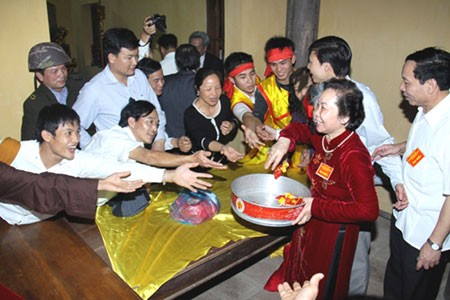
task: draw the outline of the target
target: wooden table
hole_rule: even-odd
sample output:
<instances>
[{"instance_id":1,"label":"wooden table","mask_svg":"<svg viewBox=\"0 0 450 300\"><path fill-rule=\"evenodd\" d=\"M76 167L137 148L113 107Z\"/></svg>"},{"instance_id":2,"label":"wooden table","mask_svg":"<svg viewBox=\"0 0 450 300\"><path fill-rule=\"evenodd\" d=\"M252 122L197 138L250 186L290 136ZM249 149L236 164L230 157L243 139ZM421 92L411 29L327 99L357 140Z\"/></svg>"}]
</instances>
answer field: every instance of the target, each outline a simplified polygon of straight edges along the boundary
<instances>
[{"instance_id":1,"label":"wooden table","mask_svg":"<svg viewBox=\"0 0 450 300\"><path fill-rule=\"evenodd\" d=\"M12 290L26 299L140 299L138 295L109 268L105 263L68 225L65 220L61 219L44 221L35 224L19 226L12 226L0 219L0 259L1 263L0 272L0 283Z\"/></svg>"},{"instance_id":2,"label":"wooden table","mask_svg":"<svg viewBox=\"0 0 450 300\"><path fill-rule=\"evenodd\" d=\"M186 268L175 276L169 281L160 287L157 292L150 297L150 299L174 299L192 290L209 281L233 268L250 260L256 257L260 257L265 256L290 240L290 236L281 236L269 235L263 237L253 238L232 242L221 248L211 250L208 255L192 263Z\"/></svg>"}]
</instances>

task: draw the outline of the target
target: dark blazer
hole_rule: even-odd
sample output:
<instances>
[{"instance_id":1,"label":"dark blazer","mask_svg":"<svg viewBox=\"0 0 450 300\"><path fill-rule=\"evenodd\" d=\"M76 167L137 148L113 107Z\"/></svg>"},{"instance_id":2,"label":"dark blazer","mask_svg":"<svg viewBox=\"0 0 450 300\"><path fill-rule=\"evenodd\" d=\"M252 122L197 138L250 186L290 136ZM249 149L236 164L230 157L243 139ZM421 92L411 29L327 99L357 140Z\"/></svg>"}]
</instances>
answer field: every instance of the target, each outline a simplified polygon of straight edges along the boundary
<instances>
[{"instance_id":1,"label":"dark blazer","mask_svg":"<svg viewBox=\"0 0 450 300\"><path fill-rule=\"evenodd\" d=\"M165 83L162 94L159 99L162 109L165 113L166 117L166 131L170 138L171 137L178 138L185 135L183 120L184 111L193 103L197 96L194 84L195 78L195 71L188 71L182 70L177 73L165 76Z\"/></svg>"},{"instance_id":2,"label":"dark blazer","mask_svg":"<svg viewBox=\"0 0 450 300\"><path fill-rule=\"evenodd\" d=\"M45 85L41 84L25 101L23 105L23 115L21 131L21 140L32 140L37 138L35 130L37 118L40 111L46 106L58 103L53 93ZM77 97L82 85L81 81L68 80L66 83L67 90L68 88L67 105L70 107L72 107Z\"/></svg>"},{"instance_id":3,"label":"dark blazer","mask_svg":"<svg viewBox=\"0 0 450 300\"><path fill-rule=\"evenodd\" d=\"M221 60L216 56L207 52L205 54L205 58L203 66L205 68L209 68L214 69L219 71L222 77L222 81L224 78L224 66L222 60Z\"/></svg>"},{"instance_id":4,"label":"dark blazer","mask_svg":"<svg viewBox=\"0 0 450 300\"><path fill-rule=\"evenodd\" d=\"M64 210L70 215L80 217L93 219L95 216L97 200L97 192L98 180L75 178L69 176L49 173L35 174L17 170L0 161L0 201L8 203L17 204L40 213L55 214Z\"/></svg>"}]
</instances>

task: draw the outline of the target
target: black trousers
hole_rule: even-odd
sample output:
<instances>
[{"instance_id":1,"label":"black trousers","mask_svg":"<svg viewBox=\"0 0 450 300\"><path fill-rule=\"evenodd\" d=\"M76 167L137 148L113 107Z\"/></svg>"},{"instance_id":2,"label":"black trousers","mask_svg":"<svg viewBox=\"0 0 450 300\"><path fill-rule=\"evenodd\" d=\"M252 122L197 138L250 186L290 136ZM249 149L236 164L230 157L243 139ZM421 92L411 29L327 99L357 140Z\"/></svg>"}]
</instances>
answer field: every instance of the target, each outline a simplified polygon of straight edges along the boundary
<instances>
[{"instance_id":1,"label":"black trousers","mask_svg":"<svg viewBox=\"0 0 450 300\"><path fill-rule=\"evenodd\" d=\"M384 280L384 299L395 300L405 300L422 299L427 300L436 299L445 268L447 260L448 251L442 252L441 258L439 264L433 268L426 270L422 269L417 272L415 268L420 251L410 245L403 239L401 231L395 227L395 219L392 215L390 234L390 257L387 264Z\"/></svg>"}]
</instances>

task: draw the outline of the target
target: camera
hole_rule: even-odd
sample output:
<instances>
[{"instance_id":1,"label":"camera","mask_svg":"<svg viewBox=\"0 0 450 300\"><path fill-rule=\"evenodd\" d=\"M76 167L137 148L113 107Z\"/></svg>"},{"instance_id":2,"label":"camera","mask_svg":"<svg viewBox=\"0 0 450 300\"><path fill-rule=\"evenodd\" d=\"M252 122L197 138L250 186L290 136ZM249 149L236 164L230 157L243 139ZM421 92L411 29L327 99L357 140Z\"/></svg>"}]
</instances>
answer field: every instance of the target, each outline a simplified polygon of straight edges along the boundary
<instances>
[{"instance_id":1,"label":"camera","mask_svg":"<svg viewBox=\"0 0 450 300\"><path fill-rule=\"evenodd\" d=\"M156 28L162 32L166 32L167 27L166 22L166 16L164 15L154 14L151 18L152 23L155 24Z\"/></svg>"}]
</instances>

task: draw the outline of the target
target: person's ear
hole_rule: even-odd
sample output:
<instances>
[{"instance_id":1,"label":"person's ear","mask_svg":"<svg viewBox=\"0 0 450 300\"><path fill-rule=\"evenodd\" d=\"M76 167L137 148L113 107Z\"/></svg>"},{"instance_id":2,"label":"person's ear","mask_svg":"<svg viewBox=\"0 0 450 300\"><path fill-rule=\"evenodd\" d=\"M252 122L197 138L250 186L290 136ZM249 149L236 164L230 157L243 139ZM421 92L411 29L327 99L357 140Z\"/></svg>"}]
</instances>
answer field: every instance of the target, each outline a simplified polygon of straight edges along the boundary
<instances>
[{"instance_id":1,"label":"person's ear","mask_svg":"<svg viewBox=\"0 0 450 300\"><path fill-rule=\"evenodd\" d=\"M229 77L230 82L234 85L235 85L235 81L234 77L229 76L228 79Z\"/></svg>"},{"instance_id":2,"label":"person's ear","mask_svg":"<svg viewBox=\"0 0 450 300\"><path fill-rule=\"evenodd\" d=\"M296 58L295 54L294 54L291 59L291 63L294 65L295 65L296 59Z\"/></svg>"},{"instance_id":3,"label":"person's ear","mask_svg":"<svg viewBox=\"0 0 450 300\"><path fill-rule=\"evenodd\" d=\"M424 83L426 87L427 92L428 94L432 94L437 90L435 89L439 90L439 87L436 80L434 78L430 78Z\"/></svg>"},{"instance_id":4,"label":"person's ear","mask_svg":"<svg viewBox=\"0 0 450 300\"><path fill-rule=\"evenodd\" d=\"M37 79L41 82L43 82L44 76L43 74L39 72L35 72L35 75Z\"/></svg>"},{"instance_id":5,"label":"person's ear","mask_svg":"<svg viewBox=\"0 0 450 300\"><path fill-rule=\"evenodd\" d=\"M347 116L345 117L341 117L340 120L341 125L342 125L346 126L348 123L350 118Z\"/></svg>"},{"instance_id":6,"label":"person's ear","mask_svg":"<svg viewBox=\"0 0 450 300\"><path fill-rule=\"evenodd\" d=\"M49 142L52 139L53 135L51 133L46 130L42 130L41 133L42 140L45 142Z\"/></svg>"},{"instance_id":7,"label":"person's ear","mask_svg":"<svg viewBox=\"0 0 450 300\"><path fill-rule=\"evenodd\" d=\"M107 57L109 63L114 63L117 57L117 56L111 53L109 53Z\"/></svg>"},{"instance_id":8,"label":"person's ear","mask_svg":"<svg viewBox=\"0 0 450 300\"><path fill-rule=\"evenodd\" d=\"M134 128L136 123L136 121L133 117L129 117L127 121L128 125L130 128Z\"/></svg>"}]
</instances>

